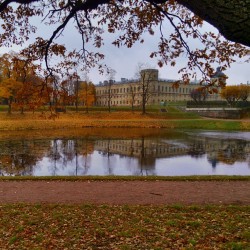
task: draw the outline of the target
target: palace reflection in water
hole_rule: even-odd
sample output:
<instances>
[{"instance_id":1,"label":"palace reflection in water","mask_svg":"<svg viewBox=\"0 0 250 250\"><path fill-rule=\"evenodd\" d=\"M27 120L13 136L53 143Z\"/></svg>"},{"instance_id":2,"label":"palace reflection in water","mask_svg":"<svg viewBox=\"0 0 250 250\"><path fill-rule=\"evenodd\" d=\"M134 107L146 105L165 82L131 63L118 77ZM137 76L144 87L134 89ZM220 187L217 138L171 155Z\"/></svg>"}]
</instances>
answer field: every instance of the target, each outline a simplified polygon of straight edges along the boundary
<instances>
[{"instance_id":1,"label":"palace reflection in water","mask_svg":"<svg viewBox=\"0 0 250 250\"><path fill-rule=\"evenodd\" d=\"M200 175L215 174L238 175L250 175L250 169L249 165L250 159L250 133L196 132L181 132L175 136L164 135L155 137L142 136L138 138L125 139L111 138L98 138L91 136L67 139L56 139L40 140L36 139L28 140L24 139L18 140L9 140L0 141L0 175L41 175L45 176L64 175L160 175Z\"/></svg>"}]
</instances>

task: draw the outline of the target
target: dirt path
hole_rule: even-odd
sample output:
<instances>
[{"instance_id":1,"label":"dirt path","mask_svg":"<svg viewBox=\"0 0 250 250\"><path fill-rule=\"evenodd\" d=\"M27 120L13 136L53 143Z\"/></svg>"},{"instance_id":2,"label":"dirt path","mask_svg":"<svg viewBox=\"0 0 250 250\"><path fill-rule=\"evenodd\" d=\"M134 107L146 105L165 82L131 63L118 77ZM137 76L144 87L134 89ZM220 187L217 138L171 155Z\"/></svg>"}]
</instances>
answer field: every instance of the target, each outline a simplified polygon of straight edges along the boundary
<instances>
[{"instance_id":1,"label":"dirt path","mask_svg":"<svg viewBox=\"0 0 250 250\"><path fill-rule=\"evenodd\" d=\"M139 204L143 205L150 204L214 204L239 204L250 205L250 181L103 181L105 182L97 181L70 182L62 181L0 181L0 204L7 203L25 202L30 203L63 203L68 204L81 203L104 204Z\"/></svg>"}]
</instances>

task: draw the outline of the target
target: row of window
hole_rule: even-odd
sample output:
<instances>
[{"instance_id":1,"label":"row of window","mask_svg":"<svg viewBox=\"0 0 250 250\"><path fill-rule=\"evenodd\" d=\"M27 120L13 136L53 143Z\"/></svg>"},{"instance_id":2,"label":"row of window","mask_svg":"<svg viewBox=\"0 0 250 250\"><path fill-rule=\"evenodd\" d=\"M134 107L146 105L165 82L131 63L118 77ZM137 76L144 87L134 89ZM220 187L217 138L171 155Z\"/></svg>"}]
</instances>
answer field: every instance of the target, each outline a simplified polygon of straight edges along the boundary
<instances>
[{"instance_id":1,"label":"row of window","mask_svg":"<svg viewBox=\"0 0 250 250\"><path fill-rule=\"evenodd\" d=\"M110 104L111 105L126 105L131 104L131 101L133 100L128 100L112 101L111 99ZM104 106L108 105L108 101L98 101L97 100L96 105L104 105ZM160 102L164 102L164 100L161 101L159 99L158 101L153 99L152 102L152 104L159 104ZM134 105L140 105L140 101L139 100L135 100L134 103ZM178 101L178 99L174 100L168 99L170 100L165 100L166 101L170 101L168 102L174 101ZM186 101L187 99L185 98L183 99L180 100Z\"/></svg>"},{"instance_id":2,"label":"row of window","mask_svg":"<svg viewBox=\"0 0 250 250\"><path fill-rule=\"evenodd\" d=\"M171 93L164 94L160 93L162 94L151 95L151 98L154 97L163 98L167 96L169 98L178 98L185 99L190 97L190 95L189 94L185 94ZM110 97L109 99L107 95L102 95L104 96L99 96L98 98L99 100L103 99L105 100L110 99L114 100L112 99L132 99L132 96L128 95L117 96L119 95L110 96ZM138 99L137 98L141 99L141 95L134 95L134 99Z\"/></svg>"},{"instance_id":3,"label":"row of window","mask_svg":"<svg viewBox=\"0 0 250 250\"><path fill-rule=\"evenodd\" d=\"M97 90L96 93L99 94L118 93L126 93L139 92L141 88L138 86L139 87L134 87L128 88L130 87L124 88L110 89L101 90ZM189 93L191 92L191 88L184 88L178 87L180 88L174 88L170 86L158 86L158 88L155 87L157 86L153 86L153 91L164 92L165 89L165 92L169 92L184 93Z\"/></svg>"},{"instance_id":4,"label":"row of window","mask_svg":"<svg viewBox=\"0 0 250 250\"><path fill-rule=\"evenodd\" d=\"M154 148L147 148L144 153L156 155L158 154L175 153L182 153L186 152L186 149L182 148L172 147L166 146L168 147L159 147L158 145ZM110 150L121 150L125 152L131 152L131 150L135 153L140 153L141 151L140 146L141 148L141 145L133 145L127 146L123 145L111 144L109 147ZM103 147L107 147L108 145L104 142L105 143L98 143L98 146ZM137 148L138 146L139 146L139 148Z\"/></svg>"}]
</instances>

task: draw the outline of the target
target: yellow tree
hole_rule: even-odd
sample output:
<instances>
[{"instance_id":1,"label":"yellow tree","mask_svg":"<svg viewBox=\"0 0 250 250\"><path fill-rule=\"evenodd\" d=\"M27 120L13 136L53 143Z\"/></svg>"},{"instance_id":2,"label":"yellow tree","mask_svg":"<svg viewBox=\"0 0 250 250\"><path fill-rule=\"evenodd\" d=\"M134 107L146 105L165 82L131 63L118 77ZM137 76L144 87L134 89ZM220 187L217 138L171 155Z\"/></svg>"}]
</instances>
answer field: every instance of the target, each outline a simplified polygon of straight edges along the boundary
<instances>
[{"instance_id":1,"label":"yellow tree","mask_svg":"<svg viewBox=\"0 0 250 250\"><path fill-rule=\"evenodd\" d=\"M28 58L13 52L9 54L5 54L0 57L0 61L1 81L7 80L8 79L12 79L7 81L7 85L5 91L2 83L2 92L5 92L6 96L10 89L15 89L15 99L14 103L19 109L20 107L22 114L25 106L32 106L33 108L38 105L38 95L35 93L40 92L42 86L41 82L41 78L38 77L36 73L37 69L39 69L39 65L34 64L31 58ZM12 104L13 102L8 97L8 102ZM30 102L35 102L36 104L34 105ZM19 89L16 89L17 85Z\"/></svg>"},{"instance_id":2,"label":"yellow tree","mask_svg":"<svg viewBox=\"0 0 250 250\"><path fill-rule=\"evenodd\" d=\"M240 95L240 99L245 102L247 101L250 94L250 86L248 85L242 84L238 86L239 88Z\"/></svg>"},{"instance_id":3,"label":"yellow tree","mask_svg":"<svg viewBox=\"0 0 250 250\"><path fill-rule=\"evenodd\" d=\"M222 98L226 99L228 103L232 106L234 106L239 100L241 98L240 93L240 88L237 86L227 86L221 90L220 94Z\"/></svg>"},{"instance_id":4,"label":"yellow tree","mask_svg":"<svg viewBox=\"0 0 250 250\"><path fill-rule=\"evenodd\" d=\"M89 106L92 106L94 103L96 99L96 94L95 85L91 82L85 81L80 84L80 89L79 93L80 99L83 103L86 108L86 109L87 114L89 110Z\"/></svg>"},{"instance_id":5,"label":"yellow tree","mask_svg":"<svg viewBox=\"0 0 250 250\"><path fill-rule=\"evenodd\" d=\"M28 74L24 76L26 77L20 78L22 77L17 77L22 84L22 85L19 92L18 93L17 100L16 104L21 111L22 114L24 112L24 108L32 108L34 112L34 110L35 106L37 109L40 105L39 104L42 96L41 93L41 79L34 74ZM21 68L20 68L19 72L22 72L20 71L25 69ZM27 70L27 72L25 74L29 72Z\"/></svg>"},{"instance_id":6,"label":"yellow tree","mask_svg":"<svg viewBox=\"0 0 250 250\"><path fill-rule=\"evenodd\" d=\"M41 76L35 75L34 76L30 76L29 80L32 84L32 93L33 94L29 95L28 104L28 108L34 112L35 110L44 105L48 103L47 94L47 90L44 85L44 80Z\"/></svg>"},{"instance_id":7,"label":"yellow tree","mask_svg":"<svg viewBox=\"0 0 250 250\"><path fill-rule=\"evenodd\" d=\"M4 98L7 100L8 106L8 113L10 114L12 111L12 106L15 101L16 103L16 99L19 94L20 94L20 90L22 87L22 83L17 81L16 80L12 78L7 78L9 79L6 79L1 82L0 83L0 97Z\"/></svg>"}]
</instances>

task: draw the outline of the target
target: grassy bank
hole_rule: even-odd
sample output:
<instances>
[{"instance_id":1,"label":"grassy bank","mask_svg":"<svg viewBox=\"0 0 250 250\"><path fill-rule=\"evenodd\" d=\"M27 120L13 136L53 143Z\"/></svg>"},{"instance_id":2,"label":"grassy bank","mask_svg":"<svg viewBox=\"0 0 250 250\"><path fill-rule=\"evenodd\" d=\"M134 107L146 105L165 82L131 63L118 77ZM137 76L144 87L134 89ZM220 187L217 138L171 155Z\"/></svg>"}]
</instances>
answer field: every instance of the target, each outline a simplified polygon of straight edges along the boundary
<instances>
[{"instance_id":1,"label":"grassy bank","mask_svg":"<svg viewBox=\"0 0 250 250\"><path fill-rule=\"evenodd\" d=\"M92 112L88 114L84 113L77 113L73 112L71 113L61 114L54 119L50 119L49 113L45 114L37 113L34 114L30 113L26 113L23 115L16 113L9 115L5 113L0 113L0 130L4 131L11 130L11 131L18 130L51 130L75 128L94 127L101 128L105 127L128 128L150 128L191 129L223 130L250 130L250 120L230 120L208 119L202 118L194 114L186 113L178 111L179 112L160 113L154 112L143 115L139 112L134 112L134 113L123 111L125 112L114 112L110 113L106 112Z\"/></svg>"},{"instance_id":2,"label":"grassy bank","mask_svg":"<svg viewBox=\"0 0 250 250\"><path fill-rule=\"evenodd\" d=\"M42 204L32 205L18 204L10 205L0 205L0 236L0 249L100 249L104 250L117 249L199 249L249 249L250 245L250 238L249 227L250 221L249 212L249 207L245 206L184 206L180 205L170 206L120 206L104 205L100 206L90 205L48 205Z\"/></svg>"}]
</instances>

